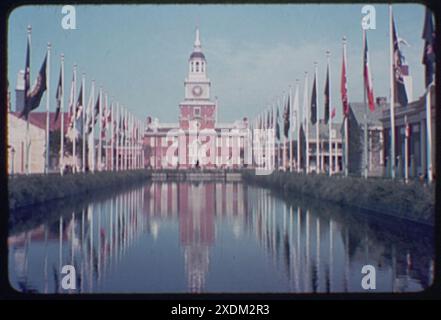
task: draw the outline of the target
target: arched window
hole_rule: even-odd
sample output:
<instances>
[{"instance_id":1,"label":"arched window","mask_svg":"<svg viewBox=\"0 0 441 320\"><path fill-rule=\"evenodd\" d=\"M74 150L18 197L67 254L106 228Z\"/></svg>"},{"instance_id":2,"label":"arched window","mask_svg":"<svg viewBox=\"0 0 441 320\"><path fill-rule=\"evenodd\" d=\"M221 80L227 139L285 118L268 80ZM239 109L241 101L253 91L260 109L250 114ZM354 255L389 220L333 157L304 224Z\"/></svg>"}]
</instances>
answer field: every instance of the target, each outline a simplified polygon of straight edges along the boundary
<instances>
[{"instance_id":1,"label":"arched window","mask_svg":"<svg viewBox=\"0 0 441 320\"><path fill-rule=\"evenodd\" d=\"M196 72L199 72L199 62L196 62Z\"/></svg>"},{"instance_id":2,"label":"arched window","mask_svg":"<svg viewBox=\"0 0 441 320\"><path fill-rule=\"evenodd\" d=\"M204 62L202 62L201 65L201 72L204 72Z\"/></svg>"},{"instance_id":3,"label":"arched window","mask_svg":"<svg viewBox=\"0 0 441 320\"><path fill-rule=\"evenodd\" d=\"M194 64L193 66L194 62L192 60L191 65L191 72L194 72Z\"/></svg>"}]
</instances>

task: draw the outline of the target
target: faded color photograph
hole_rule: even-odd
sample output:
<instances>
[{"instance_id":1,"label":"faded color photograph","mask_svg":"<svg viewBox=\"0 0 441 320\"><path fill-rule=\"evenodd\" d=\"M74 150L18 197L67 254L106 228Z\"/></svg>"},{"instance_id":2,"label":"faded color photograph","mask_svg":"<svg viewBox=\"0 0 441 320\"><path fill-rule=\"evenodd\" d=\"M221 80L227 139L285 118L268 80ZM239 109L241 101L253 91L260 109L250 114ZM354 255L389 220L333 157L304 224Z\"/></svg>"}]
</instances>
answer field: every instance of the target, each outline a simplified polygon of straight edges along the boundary
<instances>
[{"instance_id":1,"label":"faded color photograph","mask_svg":"<svg viewBox=\"0 0 441 320\"><path fill-rule=\"evenodd\" d=\"M9 199L8 274L11 287L18 292L43 294L122 293L214 293L285 293L289 294L422 292L433 284L435 261L435 115L435 33L433 13L421 4L346 4L188 5L47 5L18 7L9 15L7 37L7 147L8 193Z\"/></svg>"}]
</instances>

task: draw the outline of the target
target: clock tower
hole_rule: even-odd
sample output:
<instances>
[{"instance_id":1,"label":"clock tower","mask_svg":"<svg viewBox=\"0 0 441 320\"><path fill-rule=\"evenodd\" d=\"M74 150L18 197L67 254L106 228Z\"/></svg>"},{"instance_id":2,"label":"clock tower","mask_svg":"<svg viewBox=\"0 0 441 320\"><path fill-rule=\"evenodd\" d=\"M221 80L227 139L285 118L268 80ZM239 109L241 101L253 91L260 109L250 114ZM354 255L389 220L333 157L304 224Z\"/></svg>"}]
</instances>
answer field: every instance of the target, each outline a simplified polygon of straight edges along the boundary
<instances>
[{"instance_id":1,"label":"clock tower","mask_svg":"<svg viewBox=\"0 0 441 320\"><path fill-rule=\"evenodd\" d=\"M210 100L210 89L211 83L207 75L207 62L203 53L202 50L199 32L199 28L196 28L196 34L193 51L190 56L188 62L188 75L185 80L184 83L185 92L184 101L180 103L180 116L179 120L181 129L186 129L190 128L191 123L197 125L198 129L203 129L214 128L215 124L216 103Z\"/></svg>"}]
</instances>

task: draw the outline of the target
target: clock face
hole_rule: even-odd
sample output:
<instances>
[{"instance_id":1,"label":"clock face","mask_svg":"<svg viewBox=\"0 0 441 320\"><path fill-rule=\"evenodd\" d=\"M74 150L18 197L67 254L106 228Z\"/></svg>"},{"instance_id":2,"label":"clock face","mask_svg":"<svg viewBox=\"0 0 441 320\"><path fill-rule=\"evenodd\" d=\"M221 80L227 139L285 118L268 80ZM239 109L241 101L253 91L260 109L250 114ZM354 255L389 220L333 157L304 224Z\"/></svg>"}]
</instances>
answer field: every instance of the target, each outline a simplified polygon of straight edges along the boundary
<instances>
[{"instance_id":1,"label":"clock face","mask_svg":"<svg viewBox=\"0 0 441 320\"><path fill-rule=\"evenodd\" d=\"M192 91L193 95L198 97L202 95L203 91L201 86L194 86L192 89Z\"/></svg>"}]
</instances>

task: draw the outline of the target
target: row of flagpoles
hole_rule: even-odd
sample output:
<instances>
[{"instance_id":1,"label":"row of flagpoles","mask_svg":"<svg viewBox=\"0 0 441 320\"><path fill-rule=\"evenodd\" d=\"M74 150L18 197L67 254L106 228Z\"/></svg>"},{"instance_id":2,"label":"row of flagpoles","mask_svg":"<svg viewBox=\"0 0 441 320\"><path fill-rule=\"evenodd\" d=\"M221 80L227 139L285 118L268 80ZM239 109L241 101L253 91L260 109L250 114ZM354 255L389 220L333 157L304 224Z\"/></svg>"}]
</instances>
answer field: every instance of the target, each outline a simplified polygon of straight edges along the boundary
<instances>
[{"instance_id":1,"label":"row of flagpoles","mask_svg":"<svg viewBox=\"0 0 441 320\"><path fill-rule=\"evenodd\" d=\"M74 65L68 105L69 126L65 135L64 88L64 54L60 55L60 71L56 94L56 109L53 124L54 126L61 114L60 137L59 168L62 175L67 166L66 155L70 154L73 160L71 164L73 172L99 171L108 170L114 171L138 169L143 167L142 133L144 132L144 122L138 119L123 106L112 99L109 106L109 97L101 86L96 93L95 80L91 80L91 86L87 106L86 103L86 78L84 72L78 85L77 65ZM50 127L50 88L51 44L47 45L47 52L33 88L30 88L30 64L31 28L29 25L27 39L26 64L25 73L24 106L20 116L26 119L26 159L25 163L26 173L29 173L29 114L39 107L43 95L46 91L46 124L45 147L45 173L49 173ZM72 145L71 150L67 150L66 138L70 140ZM98 121L98 142L95 132ZM81 149L78 145L81 136ZM78 97L77 92L78 86L80 87ZM78 162L81 155L81 164Z\"/></svg>"},{"instance_id":2,"label":"row of flagpoles","mask_svg":"<svg viewBox=\"0 0 441 320\"><path fill-rule=\"evenodd\" d=\"M292 98L291 86L288 94L284 94L273 104L258 115L252 122L251 126L266 132L270 130L274 133L273 145L266 151L267 158L265 169L281 169L285 170L310 173L312 169L310 164L309 145L311 138L309 134L309 125L315 125L316 151L316 172L322 172L324 168L320 168L319 151L319 126L317 68L318 63L314 62L314 76L311 100L308 102L308 73L305 71L302 113L302 121L300 117L299 88L299 79L296 80L294 100ZM426 9L424 25L422 37L425 41L422 63L425 65L427 152L427 172L428 182L432 181L432 155L431 102L430 89L434 84L435 56L434 47L435 35L431 11ZM404 61L400 48L400 39L398 38L393 17L392 7L390 4L389 9L390 57L390 127L395 129L395 108L397 104L406 107L408 100L402 72ZM364 117L364 144L363 177L368 178L368 139L367 112L375 110L373 86L369 63L368 44L366 30L363 30L363 49ZM348 166L349 136L348 127L350 107L347 86L347 61L346 50L347 44L346 37L342 39L342 57L340 90L342 107L344 140L343 165L344 174L347 176L349 172ZM332 121L336 113L336 108L330 106L331 80L330 52L326 51L327 64L324 97L324 123L328 125L329 165L327 174L332 175L337 168L337 150L333 153L332 146ZM390 153L390 159L396 159L395 152L395 130L391 130ZM304 131L305 134L306 148L305 165L302 169L301 135ZM283 138L281 140L279 109L283 107ZM406 149L405 156L405 180L408 180L408 153ZM395 161L391 161L391 177L396 178L396 166ZM406 142L409 134L409 125L406 121ZM295 156L293 150L295 141L297 151ZM260 138L268 135L263 134Z\"/></svg>"}]
</instances>

